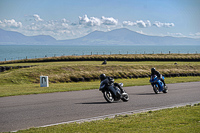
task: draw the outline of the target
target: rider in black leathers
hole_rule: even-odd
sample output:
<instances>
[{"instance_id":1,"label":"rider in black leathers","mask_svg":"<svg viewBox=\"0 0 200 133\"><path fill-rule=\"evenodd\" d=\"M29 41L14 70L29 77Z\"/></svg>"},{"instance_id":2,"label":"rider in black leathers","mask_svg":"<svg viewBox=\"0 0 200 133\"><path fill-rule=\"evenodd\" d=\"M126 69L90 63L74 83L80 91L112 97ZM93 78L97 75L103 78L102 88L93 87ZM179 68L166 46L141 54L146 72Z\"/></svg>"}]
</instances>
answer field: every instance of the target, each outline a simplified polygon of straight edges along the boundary
<instances>
[{"instance_id":1,"label":"rider in black leathers","mask_svg":"<svg viewBox=\"0 0 200 133\"><path fill-rule=\"evenodd\" d=\"M161 74L157 71L156 70L155 68L151 68L151 76L156 75L164 84L164 85L166 89L166 85L164 80L163 79Z\"/></svg>"},{"instance_id":2,"label":"rider in black leathers","mask_svg":"<svg viewBox=\"0 0 200 133\"><path fill-rule=\"evenodd\" d=\"M100 76L100 80L102 81L105 80L109 80L107 81L112 82L112 78L105 75L106 74L101 74ZM117 86L121 91L122 95L126 93L124 91L118 83L114 83L114 86Z\"/></svg>"}]
</instances>

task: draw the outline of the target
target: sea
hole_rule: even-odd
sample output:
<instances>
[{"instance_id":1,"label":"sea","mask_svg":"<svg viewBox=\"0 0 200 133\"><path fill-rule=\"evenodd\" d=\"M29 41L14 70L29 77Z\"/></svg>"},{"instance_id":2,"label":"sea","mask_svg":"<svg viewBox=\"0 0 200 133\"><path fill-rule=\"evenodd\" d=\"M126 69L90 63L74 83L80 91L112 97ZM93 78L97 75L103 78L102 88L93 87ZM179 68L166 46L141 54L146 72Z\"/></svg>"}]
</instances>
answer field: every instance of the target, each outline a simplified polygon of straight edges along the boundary
<instances>
[{"instance_id":1,"label":"sea","mask_svg":"<svg viewBox=\"0 0 200 133\"><path fill-rule=\"evenodd\" d=\"M96 46L82 45L78 46L78 45L74 46L54 45L0 45L0 61L20 60L23 59L31 59L49 57L55 57L73 55L71 56L90 55L102 55L123 54L170 54L174 53L181 54L200 54L200 46L132 46L128 45L126 46L124 45L110 46L103 45L105 46Z\"/></svg>"}]
</instances>

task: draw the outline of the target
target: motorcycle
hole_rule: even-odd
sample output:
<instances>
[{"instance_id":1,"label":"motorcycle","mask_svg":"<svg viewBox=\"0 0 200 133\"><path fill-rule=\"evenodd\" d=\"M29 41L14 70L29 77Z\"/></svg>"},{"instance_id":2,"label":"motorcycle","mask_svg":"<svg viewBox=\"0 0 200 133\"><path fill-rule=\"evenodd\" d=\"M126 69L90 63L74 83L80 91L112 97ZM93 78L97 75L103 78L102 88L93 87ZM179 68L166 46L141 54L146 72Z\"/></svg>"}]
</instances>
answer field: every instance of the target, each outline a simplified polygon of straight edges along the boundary
<instances>
[{"instance_id":1,"label":"motorcycle","mask_svg":"<svg viewBox=\"0 0 200 133\"><path fill-rule=\"evenodd\" d=\"M169 92L168 91L167 87L166 89L163 82L155 75L153 75L152 77L151 75L150 83L152 84L154 92L157 94L161 92L165 93ZM163 81L164 80L164 76L162 76Z\"/></svg>"},{"instance_id":2,"label":"motorcycle","mask_svg":"<svg viewBox=\"0 0 200 133\"><path fill-rule=\"evenodd\" d=\"M114 79L107 79L103 80L100 84L99 91L101 91L102 92L105 99L108 103L111 103L115 101L119 101L120 99L124 102L127 102L129 100L129 96L128 95L125 91L126 90L122 90L126 93L122 93L120 89L119 90L119 85L122 89L123 83L114 83Z\"/></svg>"}]
</instances>

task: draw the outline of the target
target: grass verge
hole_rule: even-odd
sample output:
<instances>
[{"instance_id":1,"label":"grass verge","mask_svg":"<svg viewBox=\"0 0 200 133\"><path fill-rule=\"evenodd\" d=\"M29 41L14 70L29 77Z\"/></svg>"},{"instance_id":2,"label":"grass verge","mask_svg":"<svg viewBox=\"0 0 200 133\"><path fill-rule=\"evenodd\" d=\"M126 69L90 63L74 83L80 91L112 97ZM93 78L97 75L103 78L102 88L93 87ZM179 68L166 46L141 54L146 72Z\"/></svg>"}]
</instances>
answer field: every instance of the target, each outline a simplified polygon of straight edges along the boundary
<instances>
[{"instance_id":1,"label":"grass verge","mask_svg":"<svg viewBox=\"0 0 200 133\"><path fill-rule=\"evenodd\" d=\"M131 115L123 115L115 116L115 118L107 118L103 120L93 121L92 122L76 123L65 124L54 126L49 127L33 128L25 130L18 131L18 132L23 133L42 133L53 132L58 133L56 132L63 133L97 133L109 132L118 133L124 132L127 133L136 133L163 132L161 133L175 132L188 133L188 132L192 133L196 133L200 131L200 104L195 104L194 106L188 105L183 107L166 109L155 111L149 111L144 113L140 113Z\"/></svg>"},{"instance_id":2,"label":"grass verge","mask_svg":"<svg viewBox=\"0 0 200 133\"><path fill-rule=\"evenodd\" d=\"M29 83L31 84L4 84L0 86L0 97L12 96L19 95L37 94L46 93L61 92L72 91L85 90L94 89L98 89L99 87L100 82L99 80L97 81L87 82L69 83L51 83L50 82L49 87L40 87L40 86L39 82L38 84ZM114 81L117 82L123 82L125 87L129 86L133 86L150 85L149 80L149 78L139 78L137 79L118 79ZM200 81L200 77L198 76L194 77L191 76L187 77L180 77L166 78L165 80L167 84L172 83L191 82L196 82Z\"/></svg>"},{"instance_id":3,"label":"grass verge","mask_svg":"<svg viewBox=\"0 0 200 133\"><path fill-rule=\"evenodd\" d=\"M104 73L108 76L111 76L115 78L126 78L130 77L134 78L143 76L146 77L150 74L151 67L155 67L161 74L166 75L171 74L171 75L175 74L179 74L181 75L190 73L191 74L200 74L200 62L176 62L176 64L173 62L159 62L155 61L149 62L150 61L134 62L108 61L108 65L101 65L102 62L98 61L73 61L69 62L56 62L26 63L6 64L8 65L15 66L20 65L24 66L31 65L37 65L29 68L11 69L0 73L0 85L7 84L19 84L36 83L40 82L39 76L44 75L49 77L49 82L52 83L77 82L83 81L90 81L98 79L100 74Z\"/></svg>"}]
</instances>

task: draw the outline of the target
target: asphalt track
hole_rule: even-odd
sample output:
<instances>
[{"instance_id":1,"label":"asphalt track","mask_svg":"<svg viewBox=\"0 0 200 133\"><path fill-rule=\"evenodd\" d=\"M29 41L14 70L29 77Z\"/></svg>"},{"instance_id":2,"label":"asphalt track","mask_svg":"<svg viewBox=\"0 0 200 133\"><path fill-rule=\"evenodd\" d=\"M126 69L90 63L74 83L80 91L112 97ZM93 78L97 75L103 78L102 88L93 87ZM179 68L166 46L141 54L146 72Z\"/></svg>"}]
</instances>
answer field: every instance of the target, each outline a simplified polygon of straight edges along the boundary
<instances>
[{"instance_id":1,"label":"asphalt track","mask_svg":"<svg viewBox=\"0 0 200 133\"><path fill-rule=\"evenodd\" d=\"M162 93L160 94L155 94L152 89L150 85L145 86L123 87L129 95L130 99L128 102L123 102L121 101L113 103L107 103L103 97L102 93L98 89L81 91L67 92L44 94L30 95L18 96L4 97L0 98L0 132L13 131L35 127L46 126L58 123L63 123L72 122L76 120L85 120L88 118L95 118L97 119L111 116L110 113L115 115L122 112L127 113L131 113L143 110L151 110L162 107L170 107L176 105L196 102L200 102L200 82L191 82L189 83L168 84L169 90L167 94Z\"/></svg>"}]
</instances>

